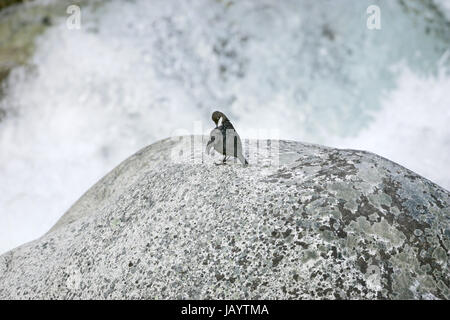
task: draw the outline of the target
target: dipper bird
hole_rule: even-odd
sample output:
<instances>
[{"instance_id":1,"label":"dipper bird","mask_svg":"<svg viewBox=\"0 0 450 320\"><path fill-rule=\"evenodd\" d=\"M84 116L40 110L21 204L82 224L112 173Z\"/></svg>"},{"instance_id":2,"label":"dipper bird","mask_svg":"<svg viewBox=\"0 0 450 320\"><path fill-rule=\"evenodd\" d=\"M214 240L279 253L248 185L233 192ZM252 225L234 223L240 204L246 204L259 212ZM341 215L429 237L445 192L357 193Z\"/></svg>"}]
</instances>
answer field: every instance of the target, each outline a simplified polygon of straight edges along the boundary
<instances>
[{"instance_id":1,"label":"dipper bird","mask_svg":"<svg viewBox=\"0 0 450 320\"><path fill-rule=\"evenodd\" d=\"M207 144L206 149L206 153L210 154L209 153L212 147L218 152L224 156L222 163L224 164L228 158L232 156L239 159L243 165L248 165L247 161L244 157L242 151L242 145L241 140L239 136L233 126L229 120L223 113L219 111L215 111L212 115L212 119L216 126L210 133L210 139Z\"/></svg>"}]
</instances>

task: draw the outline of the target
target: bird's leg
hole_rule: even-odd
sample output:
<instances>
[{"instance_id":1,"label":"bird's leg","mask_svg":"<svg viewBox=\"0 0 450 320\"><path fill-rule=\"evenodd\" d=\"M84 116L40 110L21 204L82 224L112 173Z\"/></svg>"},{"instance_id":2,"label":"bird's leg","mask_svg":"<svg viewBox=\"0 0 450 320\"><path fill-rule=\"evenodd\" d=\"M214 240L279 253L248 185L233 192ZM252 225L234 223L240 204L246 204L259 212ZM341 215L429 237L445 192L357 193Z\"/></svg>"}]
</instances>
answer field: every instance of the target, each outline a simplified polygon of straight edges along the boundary
<instances>
[{"instance_id":1,"label":"bird's leg","mask_svg":"<svg viewBox=\"0 0 450 320\"><path fill-rule=\"evenodd\" d=\"M224 157L221 163L214 163L217 165L226 165L227 158L229 158L229 156L224 156Z\"/></svg>"}]
</instances>

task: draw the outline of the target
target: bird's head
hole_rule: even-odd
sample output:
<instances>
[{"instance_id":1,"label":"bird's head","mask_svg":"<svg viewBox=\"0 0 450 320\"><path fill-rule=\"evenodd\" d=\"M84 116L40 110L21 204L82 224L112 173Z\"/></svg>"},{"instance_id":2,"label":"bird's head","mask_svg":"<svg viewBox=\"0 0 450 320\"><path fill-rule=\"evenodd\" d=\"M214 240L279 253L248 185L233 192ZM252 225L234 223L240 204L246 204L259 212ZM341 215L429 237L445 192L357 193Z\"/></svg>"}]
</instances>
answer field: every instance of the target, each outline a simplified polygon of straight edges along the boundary
<instances>
[{"instance_id":1,"label":"bird's head","mask_svg":"<svg viewBox=\"0 0 450 320\"><path fill-rule=\"evenodd\" d=\"M222 122L228 118L221 112L219 111L214 111L212 114L212 119L216 126L216 128L219 124L220 119L222 119Z\"/></svg>"}]
</instances>

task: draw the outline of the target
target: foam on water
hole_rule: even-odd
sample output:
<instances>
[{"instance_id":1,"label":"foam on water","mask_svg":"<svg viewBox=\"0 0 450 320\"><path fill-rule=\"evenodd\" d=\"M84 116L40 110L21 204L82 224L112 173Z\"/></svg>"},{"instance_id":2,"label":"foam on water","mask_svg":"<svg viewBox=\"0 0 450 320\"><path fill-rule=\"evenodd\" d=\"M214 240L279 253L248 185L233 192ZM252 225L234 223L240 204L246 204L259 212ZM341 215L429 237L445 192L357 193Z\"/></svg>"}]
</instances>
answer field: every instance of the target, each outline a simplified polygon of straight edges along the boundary
<instances>
[{"instance_id":1,"label":"foam on water","mask_svg":"<svg viewBox=\"0 0 450 320\"><path fill-rule=\"evenodd\" d=\"M233 120L242 137L273 138L275 128L280 138L370 150L394 160L450 189L450 171L445 167L450 157L449 138L449 77L445 72L449 62L441 57L449 45L448 20L424 5L424 15L412 14L396 1L291 1L242 1L233 4L223 1L107 1L103 6L82 8L82 29L68 30L63 18L37 40L36 51L28 66L15 69L11 72L0 108L7 110L7 116L0 124L0 253L45 233L81 194L121 161L139 149L162 138L195 131L195 120L202 123L202 131L208 134L211 127L210 114L213 109L221 109ZM382 30L375 31L366 29L366 7L374 2L382 8Z\"/></svg>"},{"instance_id":2,"label":"foam on water","mask_svg":"<svg viewBox=\"0 0 450 320\"><path fill-rule=\"evenodd\" d=\"M331 144L345 148L363 149L376 153L400 164L433 181L450 191L450 171L448 167L450 160L450 95L448 91L450 87L450 78L442 68L437 77L421 77L411 72L408 68L400 67L401 70L397 82L397 88L383 97L382 109L374 114L374 120L355 137L343 139L330 139Z\"/></svg>"}]
</instances>

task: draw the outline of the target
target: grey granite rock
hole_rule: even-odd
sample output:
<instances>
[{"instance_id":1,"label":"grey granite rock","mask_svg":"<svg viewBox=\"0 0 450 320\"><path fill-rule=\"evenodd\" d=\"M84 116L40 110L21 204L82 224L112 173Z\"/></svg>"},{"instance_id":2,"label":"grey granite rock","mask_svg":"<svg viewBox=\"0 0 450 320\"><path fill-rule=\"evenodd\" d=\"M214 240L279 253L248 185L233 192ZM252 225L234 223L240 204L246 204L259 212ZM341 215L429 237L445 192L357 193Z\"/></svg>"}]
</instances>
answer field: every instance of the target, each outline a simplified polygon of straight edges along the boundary
<instances>
[{"instance_id":1,"label":"grey granite rock","mask_svg":"<svg viewBox=\"0 0 450 320\"><path fill-rule=\"evenodd\" d=\"M198 136L164 140L143 149L122 163L89 190L45 236L0 256L0 299L169 299L245 298L259 299L449 299L450 193L422 177L388 160L367 152L337 149L288 141L249 141L244 146L251 166L243 167L238 162L222 166L214 165L214 157L202 154L207 137ZM267 143L273 152L267 154Z\"/></svg>"}]
</instances>

